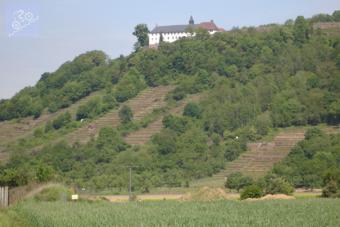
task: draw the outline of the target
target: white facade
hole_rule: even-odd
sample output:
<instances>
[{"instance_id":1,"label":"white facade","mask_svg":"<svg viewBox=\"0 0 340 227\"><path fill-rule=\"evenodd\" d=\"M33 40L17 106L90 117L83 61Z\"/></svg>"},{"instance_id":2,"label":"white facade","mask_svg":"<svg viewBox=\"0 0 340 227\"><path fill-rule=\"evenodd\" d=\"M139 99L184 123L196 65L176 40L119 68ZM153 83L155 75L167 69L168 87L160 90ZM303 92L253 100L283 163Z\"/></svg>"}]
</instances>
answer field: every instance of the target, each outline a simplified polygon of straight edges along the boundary
<instances>
[{"instance_id":1,"label":"white facade","mask_svg":"<svg viewBox=\"0 0 340 227\"><path fill-rule=\"evenodd\" d=\"M188 37L192 35L189 33L181 32L179 33L162 33L163 39L164 42L168 42L171 43L176 41L180 39L181 38ZM157 45L160 43L160 39L161 35L160 33L150 33L148 34L149 38L149 44L150 46Z\"/></svg>"},{"instance_id":2,"label":"white facade","mask_svg":"<svg viewBox=\"0 0 340 227\"><path fill-rule=\"evenodd\" d=\"M165 42L171 43L176 41L182 38L193 36L195 36L195 33L192 33L188 32L188 29L192 30L199 29L203 29L209 32L210 35L220 31L224 31L224 29L218 28L212 19L210 22L204 22L197 24L194 23L194 19L191 15L189 22L189 24L183 25L175 25L161 26L157 26L148 34L149 42L149 47L157 47L161 41L161 37L162 37L162 41Z\"/></svg>"},{"instance_id":3,"label":"white facade","mask_svg":"<svg viewBox=\"0 0 340 227\"><path fill-rule=\"evenodd\" d=\"M195 36L195 33L179 32L178 33L151 33L148 34L149 40L149 46L158 46L160 42L160 40L161 34L162 34L163 38L163 41L166 42L171 43L176 41L182 38L193 36ZM214 31L208 31L210 35L212 35L219 31L216 30L212 30Z\"/></svg>"}]
</instances>

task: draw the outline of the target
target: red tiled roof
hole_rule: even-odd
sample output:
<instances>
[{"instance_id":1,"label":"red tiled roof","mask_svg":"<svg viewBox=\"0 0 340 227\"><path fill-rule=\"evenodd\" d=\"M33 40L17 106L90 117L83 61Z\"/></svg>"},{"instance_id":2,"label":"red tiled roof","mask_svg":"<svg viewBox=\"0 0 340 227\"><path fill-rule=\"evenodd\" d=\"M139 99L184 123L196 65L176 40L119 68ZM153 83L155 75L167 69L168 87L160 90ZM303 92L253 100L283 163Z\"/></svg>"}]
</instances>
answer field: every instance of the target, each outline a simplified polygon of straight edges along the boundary
<instances>
[{"instance_id":1,"label":"red tiled roof","mask_svg":"<svg viewBox=\"0 0 340 227\"><path fill-rule=\"evenodd\" d=\"M199 28L202 28L208 30L214 30L218 31L219 29L213 21L209 22L203 22L198 25Z\"/></svg>"}]
</instances>

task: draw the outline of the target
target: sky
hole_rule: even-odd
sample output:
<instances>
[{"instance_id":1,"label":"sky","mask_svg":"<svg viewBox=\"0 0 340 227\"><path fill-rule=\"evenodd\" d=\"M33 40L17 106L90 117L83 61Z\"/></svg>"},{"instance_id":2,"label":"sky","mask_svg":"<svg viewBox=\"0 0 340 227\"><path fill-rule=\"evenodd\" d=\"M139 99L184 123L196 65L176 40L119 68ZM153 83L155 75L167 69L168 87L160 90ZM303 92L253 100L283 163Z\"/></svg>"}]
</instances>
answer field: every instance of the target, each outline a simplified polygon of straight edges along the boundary
<instances>
[{"instance_id":1,"label":"sky","mask_svg":"<svg viewBox=\"0 0 340 227\"><path fill-rule=\"evenodd\" d=\"M146 23L150 30L156 25L187 24L191 14L194 18L196 23L213 20L219 26L228 30L234 27L253 26L271 23L283 23L288 19L294 19L301 14L307 18L319 13L326 13L330 14L335 10L340 9L340 0L286 0L282 1L268 0L210 0L206 1L192 0L153 1L149 0L134 1L130 0L99 0L93 1L73 0L0 0L0 99L9 98L26 86L34 86L44 72L53 72L62 64L87 51L94 50L102 50L112 58L117 58L120 54L127 55L132 52L135 38L132 34L135 24Z\"/></svg>"}]
</instances>

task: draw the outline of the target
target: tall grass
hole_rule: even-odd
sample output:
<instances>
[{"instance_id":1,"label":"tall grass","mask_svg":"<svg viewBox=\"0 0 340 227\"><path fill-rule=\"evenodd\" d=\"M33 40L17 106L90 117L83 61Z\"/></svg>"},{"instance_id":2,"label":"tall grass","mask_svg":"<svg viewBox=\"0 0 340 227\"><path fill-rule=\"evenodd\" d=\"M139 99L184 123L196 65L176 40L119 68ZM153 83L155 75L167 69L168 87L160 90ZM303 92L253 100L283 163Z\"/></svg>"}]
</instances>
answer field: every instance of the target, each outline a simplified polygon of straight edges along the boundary
<instances>
[{"instance_id":1,"label":"tall grass","mask_svg":"<svg viewBox=\"0 0 340 227\"><path fill-rule=\"evenodd\" d=\"M250 202L228 201L206 202L185 202L171 201L149 202L118 203L100 202L36 202L32 201L23 203L13 208L19 216L23 218L33 226L125 226L224 226L295 226L333 226L340 226L340 200L316 199L304 199L306 200L282 201L264 201Z\"/></svg>"}]
</instances>

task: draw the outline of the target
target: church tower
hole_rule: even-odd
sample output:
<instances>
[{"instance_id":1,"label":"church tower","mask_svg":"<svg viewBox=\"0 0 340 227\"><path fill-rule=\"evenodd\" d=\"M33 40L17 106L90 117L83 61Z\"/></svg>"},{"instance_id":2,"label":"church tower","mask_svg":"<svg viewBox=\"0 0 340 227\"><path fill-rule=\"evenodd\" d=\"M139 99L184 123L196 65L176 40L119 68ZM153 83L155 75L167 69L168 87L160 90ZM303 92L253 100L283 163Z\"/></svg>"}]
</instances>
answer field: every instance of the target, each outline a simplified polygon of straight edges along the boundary
<instances>
[{"instance_id":1,"label":"church tower","mask_svg":"<svg viewBox=\"0 0 340 227\"><path fill-rule=\"evenodd\" d=\"M194 21L193 16L190 16L189 25L194 25Z\"/></svg>"}]
</instances>

